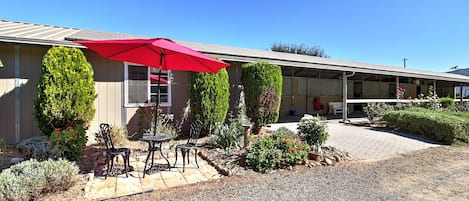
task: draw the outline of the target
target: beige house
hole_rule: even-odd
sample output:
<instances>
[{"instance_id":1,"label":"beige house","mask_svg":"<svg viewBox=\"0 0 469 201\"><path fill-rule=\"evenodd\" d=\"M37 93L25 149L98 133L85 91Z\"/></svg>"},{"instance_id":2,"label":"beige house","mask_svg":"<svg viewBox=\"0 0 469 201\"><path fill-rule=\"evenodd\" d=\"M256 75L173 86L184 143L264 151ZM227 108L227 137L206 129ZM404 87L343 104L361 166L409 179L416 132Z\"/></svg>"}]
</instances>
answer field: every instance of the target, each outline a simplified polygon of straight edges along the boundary
<instances>
[{"instance_id":1,"label":"beige house","mask_svg":"<svg viewBox=\"0 0 469 201\"><path fill-rule=\"evenodd\" d=\"M137 110L148 105L154 98L154 86L151 82L150 75L157 73L146 67L134 64L103 59L97 54L70 41L80 39L101 39L138 38L139 36L124 34L94 31L0 20L0 59L5 67L0 68L0 137L6 142L12 144L40 134L37 124L33 116L33 101L36 96L36 86L39 79L42 57L51 46L65 46L82 48L95 73L94 77L98 96L95 102L96 114L89 130L89 134L97 132L99 123L105 122L122 127L128 126L130 133L135 128L138 117ZM180 41L176 42L207 54L219 57L231 66L227 68L230 78L231 90L230 105L234 111L240 92L240 77L242 64L255 61L265 61L282 67L284 82L281 109L281 119L285 119L293 114L300 115L307 113L345 113L338 110L347 106L350 111L359 111L364 102L396 102L396 88L400 86L406 89L406 97L415 97L421 93L427 93L429 85L436 86L436 92L441 96L454 96L454 87L469 85L469 77L458 75L354 62L300 55ZM163 90L162 105L167 111L174 114L176 119L181 119L187 109L190 72L164 72L161 76L170 80ZM342 118L347 118L346 112Z\"/></svg>"}]
</instances>

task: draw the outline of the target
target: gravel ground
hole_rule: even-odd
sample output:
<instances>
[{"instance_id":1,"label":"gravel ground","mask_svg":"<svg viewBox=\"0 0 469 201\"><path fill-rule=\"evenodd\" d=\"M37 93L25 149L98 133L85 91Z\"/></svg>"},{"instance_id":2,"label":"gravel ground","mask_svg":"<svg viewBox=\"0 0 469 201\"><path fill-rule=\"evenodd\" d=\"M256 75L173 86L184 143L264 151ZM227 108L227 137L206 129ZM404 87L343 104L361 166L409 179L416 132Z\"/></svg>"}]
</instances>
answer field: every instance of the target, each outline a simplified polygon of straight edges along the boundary
<instances>
[{"instance_id":1,"label":"gravel ground","mask_svg":"<svg viewBox=\"0 0 469 201\"><path fill-rule=\"evenodd\" d=\"M362 162L356 161L340 163L334 166L307 168L303 166L298 166L291 170L278 171L268 174L251 173L243 176L226 177L218 180L170 189L160 192L154 192L119 198L114 200L469 200L469 147L443 147L430 148L395 157L387 160L374 162Z\"/></svg>"}]
</instances>

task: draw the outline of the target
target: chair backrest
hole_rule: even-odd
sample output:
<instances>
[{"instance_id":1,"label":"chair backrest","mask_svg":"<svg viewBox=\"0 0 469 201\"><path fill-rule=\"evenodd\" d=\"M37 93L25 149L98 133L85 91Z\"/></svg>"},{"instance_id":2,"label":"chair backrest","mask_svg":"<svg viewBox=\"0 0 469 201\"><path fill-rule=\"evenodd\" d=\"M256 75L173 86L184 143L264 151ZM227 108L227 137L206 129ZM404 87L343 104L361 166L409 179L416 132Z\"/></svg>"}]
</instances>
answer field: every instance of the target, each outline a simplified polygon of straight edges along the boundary
<instances>
[{"instance_id":1,"label":"chair backrest","mask_svg":"<svg viewBox=\"0 0 469 201\"><path fill-rule=\"evenodd\" d=\"M198 120L192 122L190 126L190 135L187 144L196 145L198 139L202 128L202 121Z\"/></svg>"},{"instance_id":2,"label":"chair backrest","mask_svg":"<svg viewBox=\"0 0 469 201\"><path fill-rule=\"evenodd\" d=\"M102 123L101 125L100 123L100 128L101 136L103 140L107 150L114 149L114 147L111 136L111 129L110 125L106 123Z\"/></svg>"}]
</instances>

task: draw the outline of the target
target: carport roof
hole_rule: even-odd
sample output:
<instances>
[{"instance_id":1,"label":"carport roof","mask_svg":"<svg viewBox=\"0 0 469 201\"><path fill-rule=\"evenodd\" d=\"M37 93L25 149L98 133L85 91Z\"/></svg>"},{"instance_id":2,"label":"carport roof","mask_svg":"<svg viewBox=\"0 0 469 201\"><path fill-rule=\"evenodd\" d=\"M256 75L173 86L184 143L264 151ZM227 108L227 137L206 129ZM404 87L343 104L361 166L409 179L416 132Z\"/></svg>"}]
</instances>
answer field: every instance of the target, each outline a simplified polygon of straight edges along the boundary
<instances>
[{"instance_id":1,"label":"carport roof","mask_svg":"<svg viewBox=\"0 0 469 201\"><path fill-rule=\"evenodd\" d=\"M318 57L285 53L226 46L183 41L176 41L176 42L202 52L216 56L228 61L248 62L257 61L266 61L273 64L302 68L306 68L365 73L383 75L397 76L446 81L469 83L469 76L454 74L413 69L383 65L365 63ZM78 47L82 47L70 41L73 40L82 39L91 40L96 39L141 38L149 38L149 37L118 33L97 31L46 25L0 20L0 42L46 45L58 45Z\"/></svg>"}]
</instances>

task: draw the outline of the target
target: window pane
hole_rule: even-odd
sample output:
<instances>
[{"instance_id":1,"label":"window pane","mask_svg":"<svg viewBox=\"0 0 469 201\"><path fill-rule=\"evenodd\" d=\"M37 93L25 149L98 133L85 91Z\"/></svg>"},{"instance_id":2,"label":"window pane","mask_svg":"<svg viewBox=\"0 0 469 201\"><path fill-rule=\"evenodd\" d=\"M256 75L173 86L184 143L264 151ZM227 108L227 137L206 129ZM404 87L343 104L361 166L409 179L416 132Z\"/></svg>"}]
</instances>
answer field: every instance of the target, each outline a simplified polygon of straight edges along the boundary
<instances>
[{"instance_id":1,"label":"window pane","mask_svg":"<svg viewBox=\"0 0 469 201\"><path fill-rule=\"evenodd\" d=\"M168 86L167 82L169 81L168 71L166 71L162 70L160 74L158 69L151 68L150 71L151 74L154 75L158 76L160 80L165 80L160 83L160 103L167 103L168 101ZM158 80L157 82L156 80L151 82L150 92L151 94L151 102L154 103L157 101L156 97L158 93Z\"/></svg>"},{"instance_id":2,"label":"window pane","mask_svg":"<svg viewBox=\"0 0 469 201\"><path fill-rule=\"evenodd\" d=\"M166 94L160 94L160 103L163 103L168 102L168 95ZM157 97L156 93L155 95L151 95L151 102L156 103Z\"/></svg>"},{"instance_id":3,"label":"window pane","mask_svg":"<svg viewBox=\"0 0 469 201\"><path fill-rule=\"evenodd\" d=\"M128 102L131 103L147 103L148 101L148 68L144 66L137 66L129 65L128 68Z\"/></svg>"}]
</instances>

